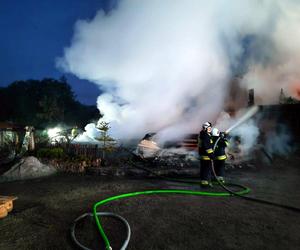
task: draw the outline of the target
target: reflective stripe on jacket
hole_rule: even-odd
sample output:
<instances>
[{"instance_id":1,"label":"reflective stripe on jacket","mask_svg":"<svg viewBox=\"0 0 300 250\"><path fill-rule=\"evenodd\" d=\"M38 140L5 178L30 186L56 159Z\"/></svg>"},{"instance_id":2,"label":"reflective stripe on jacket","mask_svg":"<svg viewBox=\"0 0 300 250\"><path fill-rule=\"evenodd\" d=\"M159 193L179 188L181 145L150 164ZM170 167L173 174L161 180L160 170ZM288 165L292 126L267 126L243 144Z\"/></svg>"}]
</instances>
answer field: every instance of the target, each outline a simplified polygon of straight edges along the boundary
<instances>
[{"instance_id":1,"label":"reflective stripe on jacket","mask_svg":"<svg viewBox=\"0 0 300 250\"><path fill-rule=\"evenodd\" d=\"M204 130L201 130L198 137L198 147L200 158L200 159L205 160L211 160L211 157L210 157L213 153L213 141L211 138L210 134L208 133Z\"/></svg>"},{"instance_id":2,"label":"reflective stripe on jacket","mask_svg":"<svg viewBox=\"0 0 300 250\"><path fill-rule=\"evenodd\" d=\"M227 158L227 156L225 155L221 155L223 156L216 156L216 158L214 159L219 160L226 160Z\"/></svg>"},{"instance_id":3,"label":"reflective stripe on jacket","mask_svg":"<svg viewBox=\"0 0 300 250\"><path fill-rule=\"evenodd\" d=\"M214 152L215 160L226 160L227 158L225 151L225 149L229 144L229 143L226 138L220 138L220 139L216 147ZM218 136L214 136L212 137L214 142L216 142L219 137Z\"/></svg>"}]
</instances>

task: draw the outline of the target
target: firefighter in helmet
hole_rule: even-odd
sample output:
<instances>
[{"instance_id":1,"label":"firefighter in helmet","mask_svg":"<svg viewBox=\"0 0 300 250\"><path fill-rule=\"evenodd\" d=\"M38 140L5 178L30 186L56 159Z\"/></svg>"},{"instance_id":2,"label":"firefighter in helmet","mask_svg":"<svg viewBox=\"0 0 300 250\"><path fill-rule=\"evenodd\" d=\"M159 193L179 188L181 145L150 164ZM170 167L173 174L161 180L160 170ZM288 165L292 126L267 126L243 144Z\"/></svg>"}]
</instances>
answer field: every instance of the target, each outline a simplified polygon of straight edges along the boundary
<instances>
[{"instance_id":1,"label":"firefighter in helmet","mask_svg":"<svg viewBox=\"0 0 300 250\"><path fill-rule=\"evenodd\" d=\"M200 176L201 180L200 184L205 187L210 186L211 170L211 163L212 165L211 159L212 161L214 157L213 150L213 142L211 137L212 125L210 122L206 122L202 125L202 129L199 134L198 139L198 150L200 158Z\"/></svg>"},{"instance_id":2,"label":"firefighter in helmet","mask_svg":"<svg viewBox=\"0 0 300 250\"><path fill-rule=\"evenodd\" d=\"M214 167L217 179L222 183L225 183L224 176L225 166L225 162L227 158L225 151L225 149L229 144L229 143L226 137L227 136L226 133L222 132L220 132L217 128L213 128L212 131L212 135L213 143L215 144L219 137L221 137L220 138L215 148L214 153L214 161L213 159Z\"/></svg>"}]
</instances>

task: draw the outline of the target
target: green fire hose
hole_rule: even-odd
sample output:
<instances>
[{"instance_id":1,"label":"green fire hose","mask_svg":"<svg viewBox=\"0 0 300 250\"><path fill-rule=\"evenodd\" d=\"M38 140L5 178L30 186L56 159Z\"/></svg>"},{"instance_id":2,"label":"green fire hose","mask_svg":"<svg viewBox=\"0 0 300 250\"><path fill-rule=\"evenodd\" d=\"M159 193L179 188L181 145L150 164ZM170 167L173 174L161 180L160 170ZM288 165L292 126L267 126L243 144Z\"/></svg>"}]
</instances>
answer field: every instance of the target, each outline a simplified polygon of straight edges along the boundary
<instances>
[{"instance_id":1,"label":"green fire hose","mask_svg":"<svg viewBox=\"0 0 300 250\"><path fill-rule=\"evenodd\" d=\"M97 212L97 208L112 201L143 195L164 194L195 195L200 196L223 197L237 197L256 202L260 203L279 207L291 210L295 212L300 212L300 209L293 207L251 197L245 195L251 192L249 188L239 184L227 183L226 182L226 186L222 183L216 178L216 174L212 163L212 172L217 182L216 184L220 185L226 192L215 192L205 191L191 190L173 189L169 189L149 190L127 193L114 196L104 199L94 204L93 209L93 213L82 215L75 220L71 228L71 236L76 245L83 249L88 250L92 250L84 246L76 239L75 232L75 227L77 222L82 219L88 215L93 216L96 222L97 227L101 237L104 241L106 250L112 250L111 245L109 240L105 232L101 223L100 216L103 217L103 216L114 217L119 220L124 224L127 229L127 235L125 240L120 250L126 250L129 243L131 233L130 227L128 223L124 218L119 215L112 213ZM135 164L133 164L135 167L151 173L160 179L167 181L175 182L184 183L188 185L195 184L199 186L199 182L195 181L190 181L184 180L165 177L160 175L149 169L145 167L138 166ZM236 192L229 188L230 187L240 188L240 191ZM217 139L215 146L218 142Z\"/></svg>"},{"instance_id":2,"label":"green fire hose","mask_svg":"<svg viewBox=\"0 0 300 250\"><path fill-rule=\"evenodd\" d=\"M115 196L110 197L106 199L100 201L93 205L93 212L95 220L102 238L104 241L107 250L111 250L112 249L110 245L109 239L107 237L100 221L99 216L97 216L97 208L100 206L112 201L141 195L165 194L175 194L192 195L205 196L224 197L233 195L227 192L216 192L196 191L190 190L170 189L162 189L158 190L150 190L127 193ZM237 192L239 195L243 195L249 193L251 189L244 187L241 191ZM241 188L241 185L234 185L236 186L240 186Z\"/></svg>"},{"instance_id":3,"label":"green fire hose","mask_svg":"<svg viewBox=\"0 0 300 250\"><path fill-rule=\"evenodd\" d=\"M105 244L106 250L112 250L110 242L106 234L100 221L100 219L97 215L97 208L100 206L112 201L141 195L164 194L177 194L190 195L205 196L222 197L226 197L233 196L242 198L247 200L269 205L275 206L291 210L295 212L300 212L300 209L293 207L268 201L246 196L244 196L250 192L249 188L239 184L227 183L226 182L226 186L217 178L214 167L213 160L211 166L213 175L218 184L227 192L214 192L202 191L190 190L170 189L150 190L135 192L127 193L110 197L106 199L100 201L94 204L93 208L93 212L96 223L100 234ZM136 167L149 172L159 178L167 181L184 183L187 184L199 184L198 182L194 182L183 180L165 177L157 174L150 169L132 164ZM236 192L231 190L229 187L236 187L242 189ZM214 151L220 139L220 136L215 143L213 149ZM127 246L124 243L120 250L125 250ZM128 237L125 242L128 240L129 241Z\"/></svg>"},{"instance_id":4,"label":"green fire hose","mask_svg":"<svg viewBox=\"0 0 300 250\"><path fill-rule=\"evenodd\" d=\"M220 185L226 192L214 192L193 190L171 189L148 190L128 193L118 195L107 198L100 201L94 204L93 209L93 213L90 213L82 215L75 220L71 228L71 236L76 245L83 249L88 250L92 250L84 246L76 239L75 232L76 223L80 220L87 216L93 216L96 222L97 227L101 237L104 241L106 250L112 250L111 245L109 240L105 232L101 223L100 216L103 217L104 216L113 217L119 220L124 224L127 229L127 235L125 240L120 250L126 250L129 243L131 233L130 227L128 223L124 218L119 215L112 213L97 212L97 208L112 201L143 195L164 194L195 195L200 196L223 197L237 197L256 202L260 203L279 207L291 210L295 212L300 212L300 209L293 207L251 197L245 195L251 192L249 188L239 184L227 183L226 182L226 186L222 183L216 178L216 174L212 163L212 172L217 182L216 184ZM184 183L188 185L193 184L199 185L199 182L176 179L166 177L159 175L153 171L145 167L138 166L135 164L133 164L135 167L151 173L160 179L168 181L175 182ZM240 188L240 191L236 192L229 188L230 187ZM215 145L219 142L217 141Z\"/></svg>"},{"instance_id":5,"label":"green fire hose","mask_svg":"<svg viewBox=\"0 0 300 250\"><path fill-rule=\"evenodd\" d=\"M212 160L212 172L217 182L226 192L213 192L193 190L169 189L149 190L127 193L110 197L102 200L94 204L93 209L93 214L91 213L86 214L82 215L75 220L71 228L71 236L76 245L82 249L91 250L84 246L76 239L75 232L76 223L84 217L93 215L97 225L99 232L101 236L104 241L106 250L112 250L111 245L109 240L104 230L99 217L102 216L107 216L114 217L122 222L126 226L127 230L127 236L120 250L125 250L129 244L130 234L130 227L127 221L122 217L118 215L111 213L100 213L96 211L98 207L112 201L132 197L143 195L164 194L170 194L193 195L202 196L225 197L239 197L247 200L288 209L295 212L300 212L300 209L293 207L268 201L246 196L244 195L249 193L250 189L241 185L235 184L226 183L226 186L220 182L216 175ZM179 182L189 184L198 184L195 182L188 182L184 180L169 178L161 176L150 170L144 167L141 167L134 164L135 167L140 168L153 174L157 177L164 180L175 182ZM246 120L250 117L257 112L257 107L254 107L237 123L225 132L228 132ZM231 190L229 186L234 186L240 188L241 190L236 192ZM219 137L214 145L214 149L215 149L220 139Z\"/></svg>"},{"instance_id":6,"label":"green fire hose","mask_svg":"<svg viewBox=\"0 0 300 250\"><path fill-rule=\"evenodd\" d=\"M227 191L225 192L214 192L193 190L171 189L161 189L157 190L149 190L127 193L114 196L104 199L94 204L93 209L93 213L87 213L82 215L75 219L71 227L71 237L77 246L83 249L87 250L91 250L91 249L81 244L77 239L75 234L76 224L81 220L88 216L93 216L96 222L99 231L101 236L104 241L106 249L111 250L110 242L104 230L100 220L100 216L112 217L122 222L125 226L127 230L127 235L122 247L121 246L121 250L125 250L129 243L131 232L130 227L128 223L124 218L119 215L113 213L97 212L98 207L112 201L143 195L167 194L192 195L202 196L223 197L228 197L233 195ZM250 192L250 189L239 184L235 184L227 183L228 186L235 187L241 189L241 190L235 193L242 196ZM182 180L178 179L166 178L159 176L159 177L168 181L178 182L182 183L191 184L195 184L199 185L199 182L195 182ZM150 172L157 175L156 173L146 168L142 168L142 169Z\"/></svg>"}]
</instances>

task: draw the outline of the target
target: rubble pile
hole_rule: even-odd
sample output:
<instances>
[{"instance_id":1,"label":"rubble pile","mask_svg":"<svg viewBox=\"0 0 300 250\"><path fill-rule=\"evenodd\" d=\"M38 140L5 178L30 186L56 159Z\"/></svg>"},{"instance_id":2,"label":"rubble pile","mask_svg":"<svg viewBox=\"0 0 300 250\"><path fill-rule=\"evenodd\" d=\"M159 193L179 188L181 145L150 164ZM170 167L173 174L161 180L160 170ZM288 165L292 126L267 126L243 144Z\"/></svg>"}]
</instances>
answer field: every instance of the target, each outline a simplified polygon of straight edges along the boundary
<instances>
[{"instance_id":1,"label":"rubble pile","mask_svg":"<svg viewBox=\"0 0 300 250\"><path fill-rule=\"evenodd\" d=\"M25 157L23 158L0 177L0 182L19 180L31 179L36 178L42 177L49 176L56 173L57 171L54 166L44 164L42 163L36 158L32 156L28 156L30 157Z\"/></svg>"}]
</instances>

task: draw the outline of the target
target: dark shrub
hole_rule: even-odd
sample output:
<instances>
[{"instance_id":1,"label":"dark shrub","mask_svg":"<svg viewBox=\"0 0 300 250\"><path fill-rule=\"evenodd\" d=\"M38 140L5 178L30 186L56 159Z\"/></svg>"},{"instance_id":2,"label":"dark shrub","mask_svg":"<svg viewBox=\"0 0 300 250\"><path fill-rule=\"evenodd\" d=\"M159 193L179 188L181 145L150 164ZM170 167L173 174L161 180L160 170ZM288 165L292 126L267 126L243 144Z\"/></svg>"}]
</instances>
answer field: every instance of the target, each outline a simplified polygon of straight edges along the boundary
<instances>
[{"instance_id":1,"label":"dark shrub","mask_svg":"<svg viewBox=\"0 0 300 250\"><path fill-rule=\"evenodd\" d=\"M42 148L37 151L37 157L40 158L58 159L61 159L65 157L66 156L63 149L61 148Z\"/></svg>"}]
</instances>

